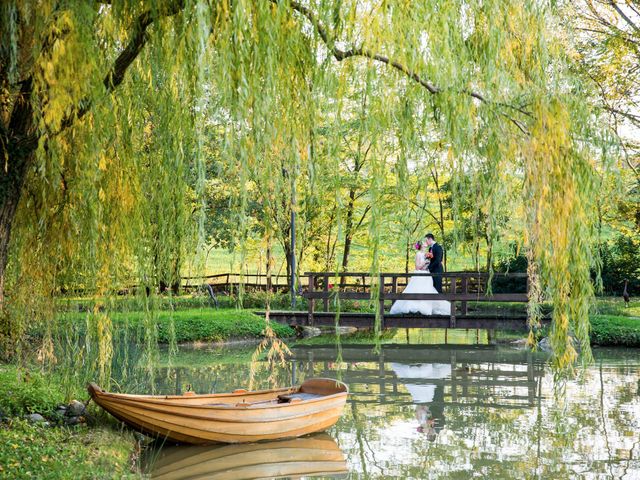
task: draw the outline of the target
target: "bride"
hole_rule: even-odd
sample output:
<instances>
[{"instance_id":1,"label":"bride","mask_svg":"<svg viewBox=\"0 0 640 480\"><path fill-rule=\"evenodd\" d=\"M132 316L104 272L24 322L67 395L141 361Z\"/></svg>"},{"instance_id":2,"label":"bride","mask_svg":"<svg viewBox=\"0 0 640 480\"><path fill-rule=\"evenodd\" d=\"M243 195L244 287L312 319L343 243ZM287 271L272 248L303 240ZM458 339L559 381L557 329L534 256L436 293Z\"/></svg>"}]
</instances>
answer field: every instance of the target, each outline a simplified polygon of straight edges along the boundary
<instances>
[{"instance_id":1,"label":"bride","mask_svg":"<svg viewBox=\"0 0 640 480\"><path fill-rule=\"evenodd\" d=\"M450 315L451 310L451 306L450 302L442 300L398 300L391 307L390 314L419 313L425 315ZM430 276L412 276L403 292L404 293L415 293L438 294L433 284L433 278ZM428 269L429 261L427 257L426 246L421 242L417 242L416 247L417 251L416 256L414 273L429 273Z\"/></svg>"}]
</instances>

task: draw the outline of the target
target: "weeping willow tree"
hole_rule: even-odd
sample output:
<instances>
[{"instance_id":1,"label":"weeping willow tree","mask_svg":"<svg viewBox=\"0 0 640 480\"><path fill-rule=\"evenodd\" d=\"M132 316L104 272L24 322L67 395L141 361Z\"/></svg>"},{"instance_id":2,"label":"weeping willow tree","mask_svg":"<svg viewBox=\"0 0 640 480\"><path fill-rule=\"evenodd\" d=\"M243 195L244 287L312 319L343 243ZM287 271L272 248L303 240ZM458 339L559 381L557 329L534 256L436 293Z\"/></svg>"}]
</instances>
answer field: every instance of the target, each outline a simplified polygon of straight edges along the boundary
<instances>
[{"instance_id":1,"label":"weeping willow tree","mask_svg":"<svg viewBox=\"0 0 640 480\"><path fill-rule=\"evenodd\" d=\"M572 331L588 356L588 311L592 290L588 269L595 261L591 247L594 161L607 141L598 134L598 118L583 102L583 89L571 73L566 55L567 40L556 22L556 1L451 0L442 2L327 0L166 0L92 2L88 1L3 1L0 82L1 107L0 301L4 344L18 345L30 311L39 311L34 299L48 300L63 286L62 279L104 296L124 279L133 277L144 285L174 281L180 270L180 255L196 251L203 239L202 196L207 168L202 148L205 132L217 134L218 158L236 175L239 242L248 234L246 211L251 191L270 204L293 187L302 171L313 172L315 162L339 172L339 159L311 153L336 146L313 146L318 129L357 116L357 107L347 100L357 85L365 85L370 103L363 126L373 137L369 187L372 205L369 235L372 273L377 271L386 211L380 205L387 170L393 166L401 180L409 162L421 162L420 143L435 142L443 149L454 180L474 171L486 172L473 182L461 182L456 196L482 194L476 207L486 216L491 236L500 228L494 213L501 207L500 172L518 176L524 184L519 201L527 213L522 239L529 256L533 293L550 297L554 307L553 347L556 366L572 365L576 355ZM109 319L96 310L98 335L108 337ZM224 122L221 129L206 128L213 117ZM395 157L386 148L391 144L402 147Z\"/></svg>"}]
</instances>

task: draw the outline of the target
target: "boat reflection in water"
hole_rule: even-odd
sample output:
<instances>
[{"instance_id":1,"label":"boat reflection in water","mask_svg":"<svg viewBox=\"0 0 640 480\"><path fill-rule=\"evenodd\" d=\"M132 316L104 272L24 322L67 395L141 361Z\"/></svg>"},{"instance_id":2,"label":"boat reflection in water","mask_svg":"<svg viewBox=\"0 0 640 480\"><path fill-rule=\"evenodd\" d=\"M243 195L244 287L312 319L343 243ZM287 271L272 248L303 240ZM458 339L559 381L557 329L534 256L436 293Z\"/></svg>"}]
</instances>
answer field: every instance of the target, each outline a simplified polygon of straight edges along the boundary
<instances>
[{"instance_id":1,"label":"boat reflection in water","mask_svg":"<svg viewBox=\"0 0 640 480\"><path fill-rule=\"evenodd\" d=\"M143 455L143 469L151 478L167 480L207 479L218 480L234 480L306 476L306 477L323 476L341 477L348 473L345 457L332 437L325 433L311 435L293 439L261 443L205 446L166 446L147 449Z\"/></svg>"}]
</instances>

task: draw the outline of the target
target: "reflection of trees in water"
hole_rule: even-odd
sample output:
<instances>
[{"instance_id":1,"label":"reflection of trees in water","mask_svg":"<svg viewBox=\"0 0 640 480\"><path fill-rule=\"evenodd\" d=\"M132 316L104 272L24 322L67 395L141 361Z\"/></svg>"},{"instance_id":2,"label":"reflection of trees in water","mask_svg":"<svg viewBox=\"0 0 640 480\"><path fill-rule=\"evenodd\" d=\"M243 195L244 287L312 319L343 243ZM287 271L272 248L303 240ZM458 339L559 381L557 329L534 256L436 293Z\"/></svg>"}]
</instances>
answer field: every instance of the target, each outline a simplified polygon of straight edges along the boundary
<instances>
[{"instance_id":1,"label":"reflection of trees in water","mask_svg":"<svg viewBox=\"0 0 640 480\"><path fill-rule=\"evenodd\" d=\"M633 457L633 449L638 447L623 435L640 427L638 416L634 418L631 412L639 412L640 402L635 394L635 386L640 376L636 360L631 360L633 366L617 366L603 369L601 382L598 370L591 369L580 379L568 382L564 400L554 397L553 377L537 363L494 364L484 363L457 365L456 401L452 401L453 390L450 378L437 386L436 392L444 392L447 401L441 403L447 423L434 444L419 435L403 440L402 453L398 452L398 461L387 466L385 474L393 476L423 478L427 475L466 479L470 471L497 478L571 478L589 470L618 477L625 473L640 471L640 464ZM347 368L342 377L351 385L353 393L350 400L360 410L354 424L342 422L337 430L364 436L380 461L385 462L383 453L390 439L384 436L384 430L395 421L415 422L413 416L415 408L410 408L401 388L396 393L389 372L381 372L378 363L360 363L357 368ZM499 377L503 374L504 385L492 386L486 378ZM359 446L353 445L352 457L363 461ZM365 478L376 477L375 473L361 467ZM363 371L370 375L371 384L363 388L366 378ZM341 442L348 454L349 443ZM598 393L602 394L603 402L598 402ZM533 377L533 389L527 384ZM474 394L478 402L470 401ZM605 427L607 431L606 440L603 431Z\"/></svg>"},{"instance_id":2,"label":"reflection of trees in water","mask_svg":"<svg viewBox=\"0 0 640 480\"><path fill-rule=\"evenodd\" d=\"M413 478L468 478L470 472L493 478L572 478L590 470L595 475L631 478L640 471L638 431L640 427L640 399L637 394L637 383L640 379L638 361L632 357L617 359L615 366L605 358L598 366L588 369L581 379L567 382L564 399L554 397L553 375L543 372L540 364L533 362L530 376L526 355L509 365L503 353L495 357L504 363L482 363L484 352L478 349L476 363L458 362L462 356L459 352L450 378L430 380L435 386L433 401L428 403L434 417L447 418L434 443L416 431L415 405L406 391L386 360L360 362L348 357L350 350L344 347L346 363L338 365L314 352L305 351L295 359L297 384L312 376L337 376L337 369L342 367L342 377L350 386L352 393L342 419L330 432L339 444L350 464L353 478L378 478L386 476ZM160 355L161 366L156 371L157 391L171 393L190 384L196 392L225 391L242 385L249 375L251 347L227 352L209 349L185 351L170 360ZM295 364L291 361L285 368L278 367L276 374L281 386L291 383ZM140 377L130 374L129 381L140 391L145 391L143 369ZM258 387L266 387L267 372L261 372ZM402 438L393 438L389 429L402 432ZM535 388L529 396L528 382L533 378ZM502 385L491 385L494 378L504 381ZM135 352L128 352L129 358L135 358Z\"/></svg>"},{"instance_id":3,"label":"reflection of trees in water","mask_svg":"<svg viewBox=\"0 0 640 480\"><path fill-rule=\"evenodd\" d=\"M571 478L578 474L587 472L619 478L633 466L636 472L640 472L640 462L631 460L634 444L629 446L627 457L621 456L621 450L629 443L628 432L637 430L640 425L638 416L617 417L611 413L631 410L640 413L640 403L637 398L626 401L625 396L609 395L605 376L600 377L599 372L592 369L587 372L583 383L568 382L566 396L562 398L553 398L553 383L550 376L546 377L537 394L537 411L534 417L529 416L526 410L510 412L484 411L485 419L478 423L469 422L469 413L463 409L448 408L449 426L462 438L481 438L482 442L469 445L471 449L484 450L486 455L499 455L501 447L508 446L512 453L505 453L500 462L490 467L491 473L509 475L509 468L520 469L524 475L530 454L534 461L531 470L537 478ZM618 384L616 388L630 391L640 372L636 369L629 377L608 376L609 382ZM468 456L469 460L474 469L488 467L490 462ZM447 448L456 448L456 444L447 442ZM465 457L464 448L459 453Z\"/></svg>"},{"instance_id":4,"label":"reflection of trees in water","mask_svg":"<svg viewBox=\"0 0 640 480\"><path fill-rule=\"evenodd\" d=\"M369 442L365 431L364 426L367 421L366 417L359 414L358 411L357 404L352 401L350 406L351 410L353 427L358 445L360 463L365 476L369 476L367 463L371 463L380 471L381 475L385 470L376 462L375 453ZM367 453L365 451L365 446L367 451L368 450L370 457L367 457Z\"/></svg>"}]
</instances>

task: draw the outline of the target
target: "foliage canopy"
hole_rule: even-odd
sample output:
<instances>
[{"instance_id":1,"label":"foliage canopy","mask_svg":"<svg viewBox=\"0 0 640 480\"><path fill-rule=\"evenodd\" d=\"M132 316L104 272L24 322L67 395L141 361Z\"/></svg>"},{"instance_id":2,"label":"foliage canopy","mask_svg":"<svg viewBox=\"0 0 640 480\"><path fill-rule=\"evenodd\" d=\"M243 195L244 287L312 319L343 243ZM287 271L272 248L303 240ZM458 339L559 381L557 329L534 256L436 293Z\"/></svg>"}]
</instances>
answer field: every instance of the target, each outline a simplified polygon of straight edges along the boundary
<instances>
[{"instance_id":1,"label":"foliage canopy","mask_svg":"<svg viewBox=\"0 0 640 480\"><path fill-rule=\"evenodd\" d=\"M349 207L340 193L345 165L351 170L367 153L365 189L370 200L368 227L372 272L380 268L381 234L387 226L383 197L388 191L391 170L401 207L412 208L406 175L432 151L452 177L451 200L460 213L471 204L482 215L488 240L505 227L501 214L515 202L525 211L520 238L528 256L534 296L548 295L554 304L554 363L562 368L576 359L572 330L589 359L588 307L593 291L589 271L595 260L593 248L595 165L609 154L611 140L600 130L598 115L584 99L589 93L571 68L555 1L452 0L443 2L322 0L189 0L89 2L12 0L2 5L2 175L0 217L0 252L3 299L3 336L20 339L24 312L47 315L38 302L67 286L79 283L98 294L108 294L132 274L145 285L172 284L182 269L181 258L204 250L206 179L216 175L231 182L229 205L237 228L235 238L242 240L251 231L247 211L255 201L268 236L284 211L295 209L312 218L323 203L321 195L333 195L337 213ZM337 152L347 126L358 147L347 160ZM95 308L96 336L109 339L110 319ZM505 182L515 179L522 184L519 195L505 194ZM290 202L292 187L308 184L299 203ZM339 214L327 222L344 236L345 228ZM104 343L101 356L109 358L109 348Z\"/></svg>"}]
</instances>

